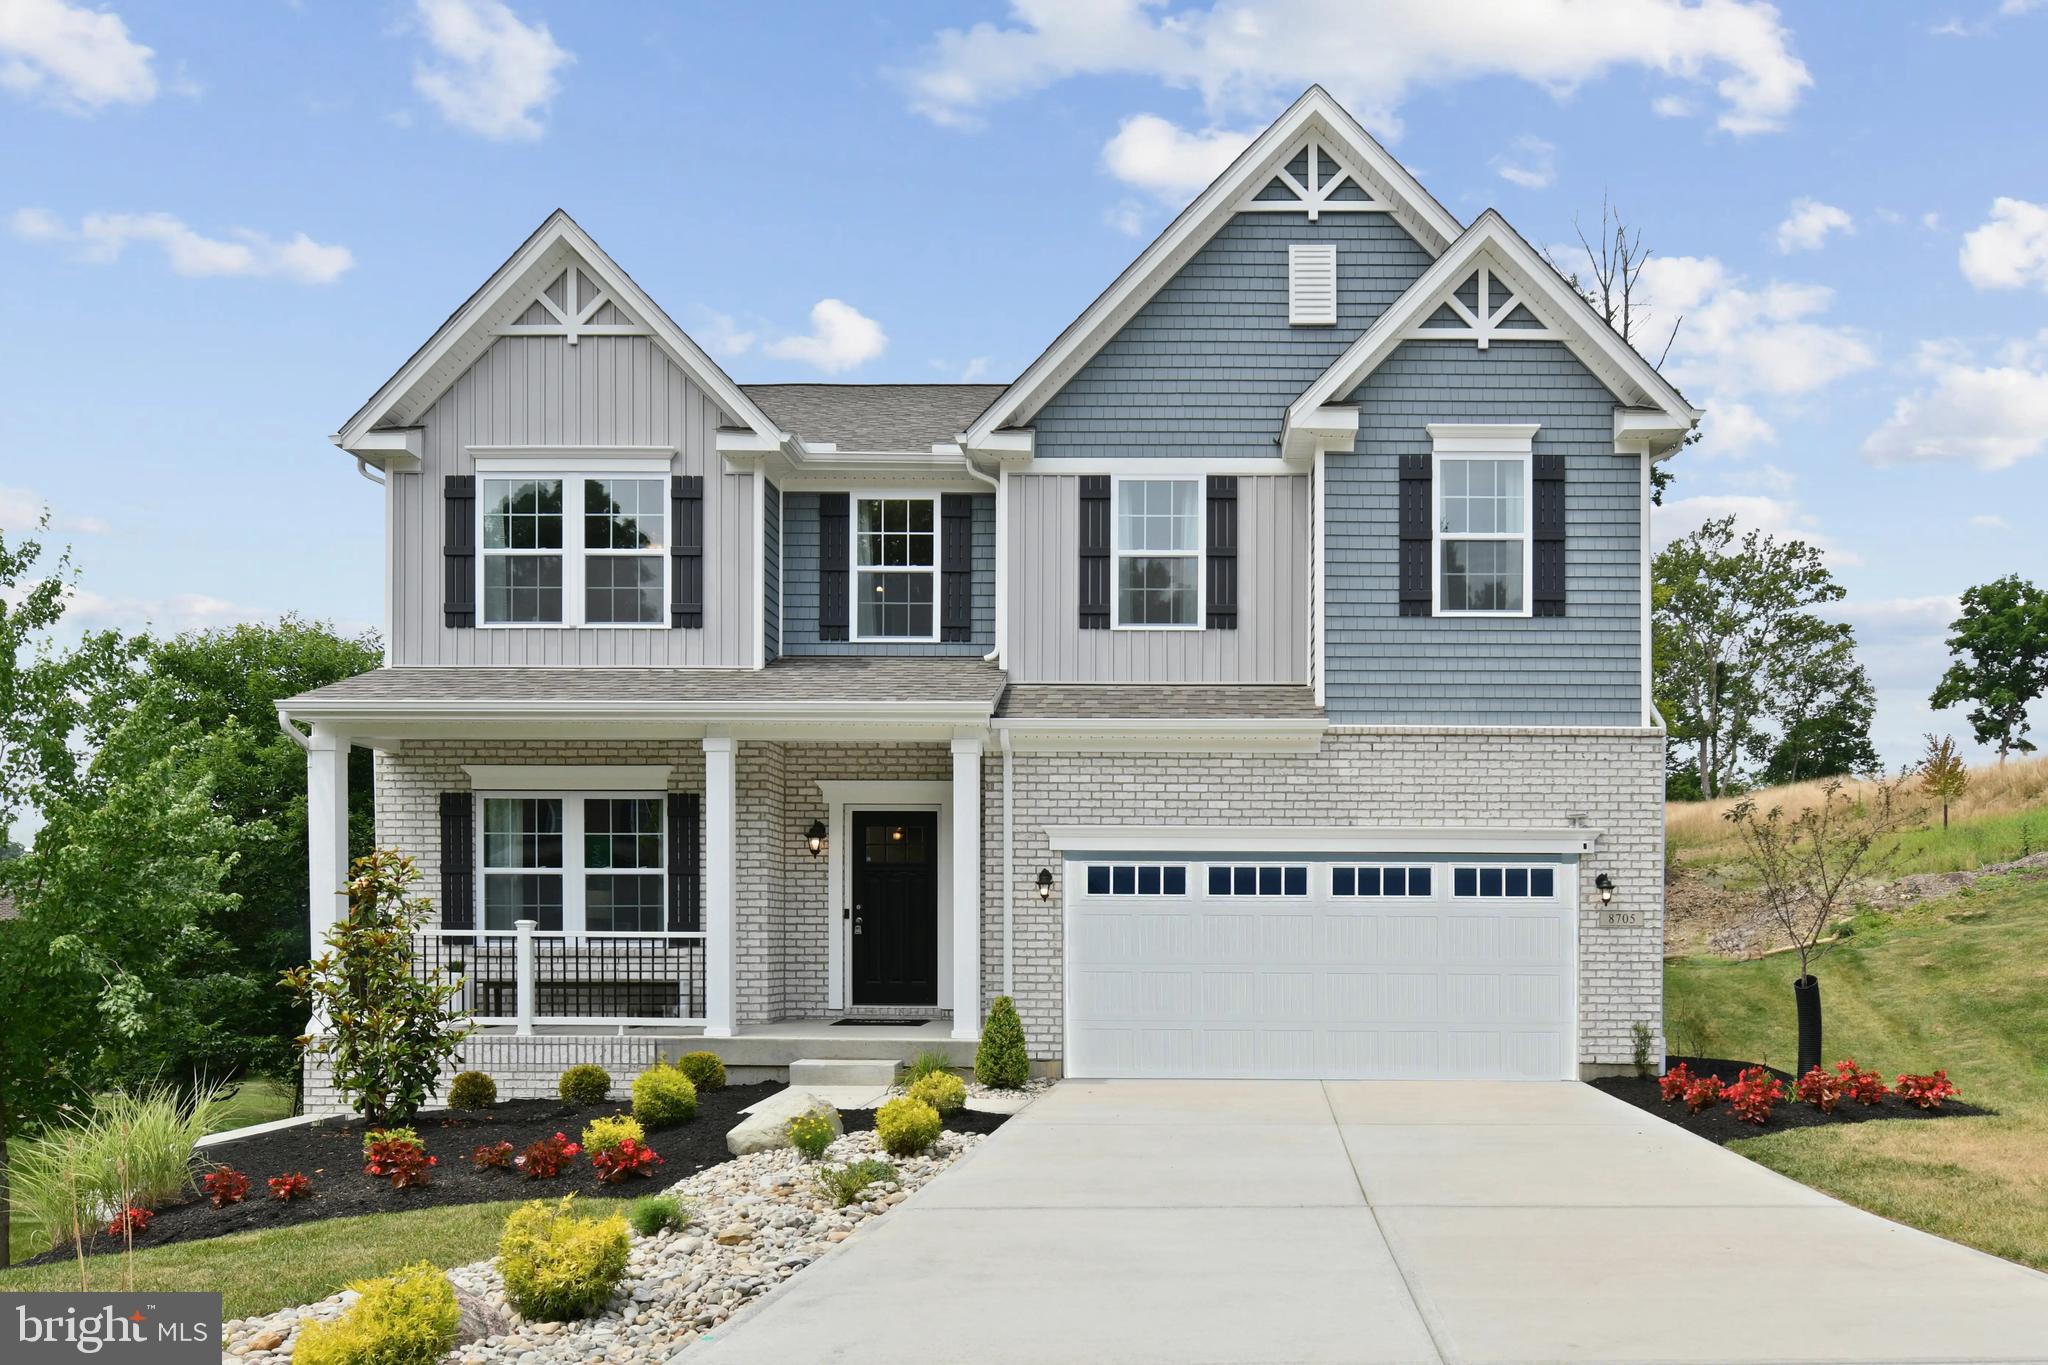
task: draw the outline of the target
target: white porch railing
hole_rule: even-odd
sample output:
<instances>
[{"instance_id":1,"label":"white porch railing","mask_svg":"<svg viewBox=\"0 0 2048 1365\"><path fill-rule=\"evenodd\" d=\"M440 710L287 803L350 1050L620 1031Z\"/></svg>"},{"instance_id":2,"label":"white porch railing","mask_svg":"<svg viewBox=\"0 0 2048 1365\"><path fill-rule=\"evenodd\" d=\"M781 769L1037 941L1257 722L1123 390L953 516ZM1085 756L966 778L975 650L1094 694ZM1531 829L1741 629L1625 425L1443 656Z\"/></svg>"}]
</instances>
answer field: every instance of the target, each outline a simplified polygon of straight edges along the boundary
<instances>
[{"instance_id":1,"label":"white porch railing","mask_svg":"<svg viewBox=\"0 0 2048 1365\"><path fill-rule=\"evenodd\" d=\"M705 1024L706 934L702 932L586 932L539 931L534 921L522 920L510 931L437 928L415 932L413 943L414 974L421 980L459 981L458 1007L476 1025L511 1025L521 1034L530 1034L536 1024L619 1027Z\"/></svg>"}]
</instances>

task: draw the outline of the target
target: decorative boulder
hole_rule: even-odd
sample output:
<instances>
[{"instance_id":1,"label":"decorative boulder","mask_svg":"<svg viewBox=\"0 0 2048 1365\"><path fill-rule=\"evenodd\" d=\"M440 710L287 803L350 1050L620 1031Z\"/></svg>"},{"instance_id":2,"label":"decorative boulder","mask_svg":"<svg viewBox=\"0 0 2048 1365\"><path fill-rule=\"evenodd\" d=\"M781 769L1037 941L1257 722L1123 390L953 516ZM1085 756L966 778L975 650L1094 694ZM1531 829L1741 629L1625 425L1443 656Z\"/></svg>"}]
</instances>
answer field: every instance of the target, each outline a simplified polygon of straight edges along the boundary
<instances>
[{"instance_id":1,"label":"decorative boulder","mask_svg":"<svg viewBox=\"0 0 2048 1365\"><path fill-rule=\"evenodd\" d=\"M488 1338L505 1334L512 1330L512 1319L507 1309L484 1296L457 1287L454 1292L460 1315L456 1340L458 1345L464 1345Z\"/></svg>"},{"instance_id":2,"label":"decorative boulder","mask_svg":"<svg viewBox=\"0 0 2048 1365\"><path fill-rule=\"evenodd\" d=\"M786 1089L764 1101L727 1133L727 1149L735 1156L792 1146L786 1129L789 1120L801 1114L816 1112L827 1119L835 1136L843 1134L843 1126L838 1111L829 1103L808 1091L797 1089Z\"/></svg>"}]
</instances>

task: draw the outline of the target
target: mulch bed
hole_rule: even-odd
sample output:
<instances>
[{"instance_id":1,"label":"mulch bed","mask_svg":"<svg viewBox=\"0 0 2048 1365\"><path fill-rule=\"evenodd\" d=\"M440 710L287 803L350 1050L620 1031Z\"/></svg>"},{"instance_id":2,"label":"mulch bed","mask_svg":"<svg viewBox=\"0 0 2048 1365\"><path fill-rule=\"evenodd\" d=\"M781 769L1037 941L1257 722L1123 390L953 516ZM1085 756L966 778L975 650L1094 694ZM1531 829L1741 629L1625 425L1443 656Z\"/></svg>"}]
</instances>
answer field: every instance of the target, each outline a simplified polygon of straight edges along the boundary
<instances>
[{"instance_id":1,"label":"mulch bed","mask_svg":"<svg viewBox=\"0 0 2048 1365\"><path fill-rule=\"evenodd\" d=\"M1829 1115L1796 1098L1791 1074L1772 1068L1771 1073L1785 1083L1786 1097L1772 1108L1768 1121L1761 1127L1738 1118L1724 1101L1698 1114L1690 1113L1681 1099L1662 1103L1656 1078L1619 1077L1599 1079L1590 1083L1604 1092L1711 1141L1725 1143L1790 1129L1891 1120L1925 1120L1988 1115L1997 1111L1950 1099L1938 1110L1923 1110L1890 1095L1876 1105L1866 1105L1844 1098ZM1733 1060L1674 1056L1667 1059L1667 1070L1685 1062L1695 1077L1714 1075L1726 1083L1736 1082L1741 1071L1756 1064Z\"/></svg>"},{"instance_id":2,"label":"mulch bed","mask_svg":"<svg viewBox=\"0 0 2048 1365\"><path fill-rule=\"evenodd\" d=\"M362 1138L367 1125L360 1119L333 1119L201 1148L207 1164L232 1167L251 1179L247 1199L217 1210L202 1197L157 1210L147 1231L133 1240L137 1250L331 1218L577 1193L581 1199L627 1199L662 1190L689 1175L731 1159L725 1140L744 1108L785 1088L772 1081L700 1092L697 1114L689 1123L648 1133L649 1142L664 1160L653 1177L609 1185L597 1179L585 1156L579 1155L568 1171L555 1179L525 1179L515 1170L475 1168L469 1158L476 1147L506 1140L516 1152L559 1131L575 1142L590 1119L630 1111L624 1097L595 1106L576 1106L556 1100L507 1100L482 1111L423 1110L412 1125L437 1163L424 1188L392 1189L387 1179L363 1175ZM312 1181L313 1196L281 1203L268 1197L267 1177L301 1171ZM948 1132L986 1134L1008 1116L962 1111L944 1122ZM873 1130L873 1111L842 1111L843 1126L850 1132ZM87 1246L88 1254L118 1254L125 1245L102 1234ZM68 1247L28 1259L24 1265L71 1259L76 1253Z\"/></svg>"}]
</instances>

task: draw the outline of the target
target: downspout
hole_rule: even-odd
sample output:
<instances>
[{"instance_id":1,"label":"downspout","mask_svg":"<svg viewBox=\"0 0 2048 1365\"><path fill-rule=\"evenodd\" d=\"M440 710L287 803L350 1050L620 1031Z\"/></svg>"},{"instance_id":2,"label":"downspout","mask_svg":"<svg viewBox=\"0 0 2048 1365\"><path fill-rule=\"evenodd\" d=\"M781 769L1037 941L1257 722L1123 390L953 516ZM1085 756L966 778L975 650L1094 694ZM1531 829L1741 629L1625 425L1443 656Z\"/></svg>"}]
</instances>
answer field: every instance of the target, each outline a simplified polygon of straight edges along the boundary
<instances>
[{"instance_id":1,"label":"downspout","mask_svg":"<svg viewBox=\"0 0 2048 1365\"><path fill-rule=\"evenodd\" d=\"M283 732L287 735L305 752L310 752L310 740L308 736L299 731L289 718L287 713L280 707L276 712L279 725Z\"/></svg>"},{"instance_id":2,"label":"downspout","mask_svg":"<svg viewBox=\"0 0 2048 1365\"><path fill-rule=\"evenodd\" d=\"M1003 910L1002 931L1003 957L1003 994L1014 998L1013 969L1013 909L1015 893L1014 870L1014 833L1012 799L1012 784L1013 752L1010 732L1006 725L998 730L1002 751L1003 858L1002 862Z\"/></svg>"},{"instance_id":3,"label":"downspout","mask_svg":"<svg viewBox=\"0 0 2048 1365\"><path fill-rule=\"evenodd\" d=\"M964 446L962 451L966 472L972 477L987 484L995 490L996 500L995 514L996 530L995 562L996 566L995 599L995 648L983 657L983 661L1001 665L1006 639L1005 566L1004 562L1006 534L1005 480L982 473L974 465L972 458L965 456Z\"/></svg>"},{"instance_id":4,"label":"downspout","mask_svg":"<svg viewBox=\"0 0 2048 1365\"><path fill-rule=\"evenodd\" d=\"M356 463L359 474L367 480L381 487L386 485L387 479L371 472L367 461L361 457L356 457Z\"/></svg>"}]
</instances>

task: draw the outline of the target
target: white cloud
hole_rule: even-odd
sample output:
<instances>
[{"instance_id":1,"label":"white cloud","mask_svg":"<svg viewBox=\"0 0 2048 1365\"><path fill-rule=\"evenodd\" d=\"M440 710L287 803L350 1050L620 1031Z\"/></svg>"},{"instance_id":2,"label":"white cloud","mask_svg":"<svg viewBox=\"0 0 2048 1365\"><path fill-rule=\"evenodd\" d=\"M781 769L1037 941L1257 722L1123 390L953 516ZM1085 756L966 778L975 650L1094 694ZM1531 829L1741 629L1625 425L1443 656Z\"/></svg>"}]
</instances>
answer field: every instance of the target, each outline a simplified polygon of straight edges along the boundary
<instances>
[{"instance_id":1,"label":"white cloud","mask_svg":"<svg viewBox=\"0 0 2048 1365\"><path fill-rule=\"evenodd\" d=\"M1926 382L1923 388L1897 399L1890 417L1864 441L1863 454L1876 464L1955 461L1971 463L1986 471L2008 468L2022 460L2048 452L2048 330L2032 341L2011 343L1985 364L1958 341L1923 342L1915 366Z\"/></svg>"},{"instance_id":2,"label":"white cloud","mask_svg":"<svg viewBox=\"0 0 2048 1365\"><path fill-rule=\"evenodd\" d=\"M729 358L744 354L753 346L757 338L757 332L743 326L730 315L706 309L699 309L700 321L690 334L714 356Z\"/></svg>"},{"instance_id":3,"label":"white cloud","mask_svg":"<svg viewBox=\"0 0 2048 1365\"><path fill-rule=\"evenodd\" d=\"M1652 101L1652 110L1658 117L1673 118L1692 117L1697 111L1697 106L1690 100L1682 96L1674 95L1662 95Z\"/></svg>"},{"instance_id":4,"label":"white cloud","mask_svg":"<svg viewBox=\"0 0 2048 1365\"><path fill-rule=\"evenodd\" d=\"M913 108L943 125L973 125L986 108L1082 75L1140 75L1172 88L1198 90L1212 127L1271 113L1274 103L1319 80L1377 131L1398 136L1400 108L1417 89L1498 75L1525 80L1559 96L1619 68L1639 68L1719 96L1719 127L1741 135L1780 127L1812 80L1774 6L1752 0L1640 0L1624 5L1565 0L1526 0L1483 8L1437 0L1381 0L1363 22L1356 0L1215 0L1206 8L1170 10L1156 0L1013 0L1010 21L942 30L905 78Z\"/></svg>"},{"instance_id":5,"label":"white cloud","mask_svg":"<svg viewBox=\"0 0 2048 1365\"><path fill-rule=\"evenodd\" d=\"M281 243L249 229L233 228L225 239L204 236L170 213L88 213L75 228L44 208L26 208L15 211L10 221L14 234L26 241L72 244L79 260L102 265L119 259L131 243L149 243L160 247L175 274L191 277L235 276L283 278L306 284L330 284L353 266L354 258L348 247L318 243L302 232Z\"/></svg>"},{"instance_id":6,"label":"white cloud","mask_svg":"<svg viewBox=\"0 0 2048 1365\"><path fill-rule=\"evenodd\" d=\"M988 374L991 362L988 356L971 357L961 368L957 376L958 382L965 383L973 383L983 380Z\"/></svg>"},{"instance_id":7,"label":"white cloud","mask_svg":"<svg viewBox=\"0 0 2048 1365\"><path fill-rule=\"evenodd\" d=\"M1787 216L1776 228L1776 244L1779 251L1788 254L1796 250L1817 250L1823 246L1829 234L1835 232L1854 234L1854 221L1844 209L1809 198L1800 198L1793 202Z\"/></svg>"},{"instance_id":8,"label":"white cloud","mask_svg":"<svg viewBox=\"0 0 2048 1365\"><path fill-rule=\"evenodd\" d=\"M1929 231L1938 231L1941 226L1941 214L1937 211L1929 211L1922 214L1920 220L1922 226Z\"/></svg>"},{"instance_id":9,"label":"white cloud","mask_svg":"<svg viewBox=\"0 0 2048 1365\"><path fill-rule=\"evenodd\" d=\"M828 373L838 373L856 367L883 354L888 342L882 326L840 299L826 298L815 304L810 313L811 333L783 338L764 346L766 354L803 363Z\"/></svg>"},{"instance_id":10,"label":"white cloud","mask_svg":"<svg viewBox=\"0 0 2048 1365\"><path fill-rule=\"evenodd\" d=\"M1756 530L1782 541L1796 538L1821 550L1834 567L1861 565L1861 558L1835 544L1821 529L1818 521L1791 499L1758 494L1708 494L1668 500L1652 514L1653 538L1658 549L1693 532L1709 520L1733 516L1738 534Z\"/></svg>"},{"instance_id":11,"label":"white cloud","mask_svg":"<svg viewBox=\"0 0 2048 1365\"><path fill-rule=\"evenodd\" d=\"M1706 407L1707 417L1703 419L1701 453L1709 455L1745 456L1759 448L1777 442L1776 428L1750 405L1734 399L1712 401Z\"/></svg>"},{"instance_id":12,"label":"white cloud","mask_svg":"<svg viewBox=\"0 0 2048 1365\"><path fill-rule=\"evenodd\" d=\"M414 85L452 124L493 139L535 139L544 131L540 118L559 89L557 70L575 58L556 43L545 23L524 24L502 0L416 0L417 14L426 37L440 59L415 63Z\"/></svg>"},{"instance_id":13,"label":"white cloud","mask_svg":"<svg viewBox=\"0 0 2048 1365\"><path fill-rule=\"evenodd\" d=\"M1126 119L1102 150L1103 165L1119 180L1177 205L1210 183L1250 142L1255 133L1213 129L1197 133L1186 132L1165 119L1145 112Z\"/></svg>"},{"instance_id":14,"label":"white cloud","mask_svg":"<svg viewBox=\"0 0 2048 1365\"><path fill-rule=\"evenodd\" d=\"M89 628L114 628L130 631L149 629L165 634L275 620L277 611L253 607L202 594L182 593L159 598L105 595L75 585L66 592L65 622Z\"/></svg>"},{"instance_id":15,"label":"white cloud","mask_svg":"<svg viewBox=\"0 0 2048 1365\"><path fill-rule=\"evenodd\" d=\"M54 0L0 0L0 89L41 100L67 112L89 113L117 103L145 104L159 93L151 49L134 41L119 14Z\"/></svg>"},{"instance_id":16,"label":"white cloud","mask_svg":"<svg viewBox=\"0 0 2048 1365\"><path fill-rule=\"evenodd\" d=\"M2007 197L1995 198L1989 221L1964 235L1958 263L1966 279L1979 289L2022 288L2032 284L2048 292L2048 206Z\"/></svg>"},{"instance_id":17,"label":"white cloud","mask_svg":"<svg viewBox=\"0 0 2048 1365\"><path fill-rule=\"evenodd\" d=\"M0 485L0 531L29 531L37 527L48 508L47 502L31 489ZM112 528L104 519L88 516L81 517L53 514L50 519L51 528L60 531L94 535L109 534Z\"/></svg>"},{"instance_id":18,"label":"white cloud","mask_svg":"<svg viewBox=\"0 0 2048 1365\"><path fill-rule=\"evenodd\" d=\"M1104 210L1103 218L1105 223L1124 235L1135 237L1142 235L1145 229L1146 220L1143 206L1137 200L1126 198Z\"/></svg>"},{"instance_id":19,"label":"white cloud","mask_svg":"<svg viewBox=\"0 0 2048 1365\"><path fill-rule=\"evenodd\" d=\"M1860 598L1849 596L1824 608L1827 615L1863 627L1898 629L1912 627L1937 630L1945 629L1960 612L1960 600L1955 594L1887 598Z\"/></svg>"},{"instance_id":20,"label":"white cloud","mask_svg":"<svg viewBox=\"0 0 2048 1365\"><path fill-rule=\"evenodd\" d=\"M1988 530L2003 531L2011 529L2010 525L2004 517L1994 514L1978 514L1969 518L1969 523L1972 527Z\"/></svg>"},{"instance_id":21,"label":"white cloud","mask_svg":"<svg viewBox=\"0 0 2048 1365\"><path fill-rule=\"evenodd\" d=\"M1495 156L1491 162L1498 175L1511 183L1527 189L1544 189L1554 183L1556 176L1554 144L1538 137L1526 135L1517 138L1510 153Z\"/></svg>"},{"instance_id":22,"label":"white cloud","mask_svg":"<svg viewBox=\"0 0 2048 1365\"><path fill-rule=\"evenodd\" d=\"M1833 302L1833 290L1821 285L1776 281L1753 287L1714 258L1652 256L1641 276L1638 293L1646 320L1640 335L1662 341L1672 322L1682 318L1666 369L1681 386L1699 389L1694 401L1711 392L1720 398L1791 397L1807 394L1876 363L1875 352L1859 331L1821 320Z\"/></svg>"}]
</instances>

